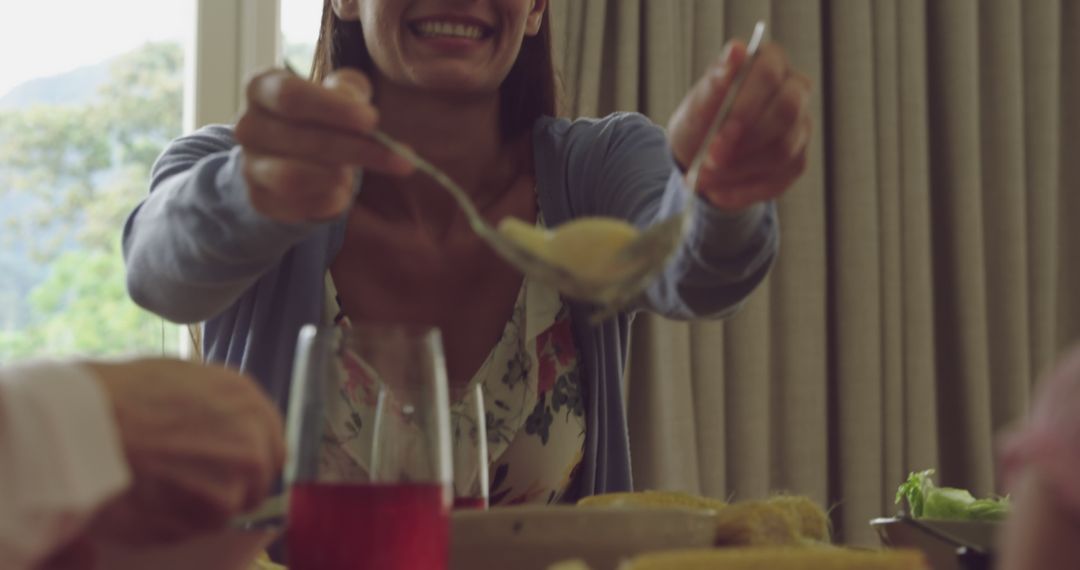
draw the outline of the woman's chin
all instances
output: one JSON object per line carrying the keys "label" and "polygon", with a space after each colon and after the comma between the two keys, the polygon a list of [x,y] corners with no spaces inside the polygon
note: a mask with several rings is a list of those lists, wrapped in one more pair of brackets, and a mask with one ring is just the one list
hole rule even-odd
{"label": "woman's chin", "polygon": [[416,78],[415,85],[423,90],[451,97],[475,98],[498,93],[499,83],[495,82],[469,74],[453,73],[442,70],[440,72],[425,74]]}

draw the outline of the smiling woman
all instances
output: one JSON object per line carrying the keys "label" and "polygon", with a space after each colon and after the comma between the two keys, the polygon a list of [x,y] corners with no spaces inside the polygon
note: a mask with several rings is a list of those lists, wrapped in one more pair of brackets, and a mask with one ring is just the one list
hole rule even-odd
{"label": "smiling woman", "polygon": [[[439,328],[450,387],[483,386],[492,464],[491,504],[550,503],[631,488],[629,452],[621,386],[632,317],[641,310],[684,319],[721,318],[733,313],[769,272],[779,241],[773,201],[803,172],[810,129],[806,78],[791,67],[781,46],[763,45],[750,65],[745,44],[736,40],[688,92],[667,131],[635,112],[572,119],[557,116],[550,24],[546,0],[325,0],[311,82],[282,69],[268,69],[246,80],[246,105],[235,125],[213,125],[168,144],[151,175],[151,193],[132,213],[123,229],[130,293],[139,304],[172,320],[204,323],[206,356],[251,372],[283,409],[287,407],[297,332],[309,322],[348,329],[351,323],[399,323]],[[536,228],[556,228],[596,215],[641,229],[689,210],[691,229],[669,264],[639,299],[598,327],[589,325],[590,307],[514,270],[476,235],[444,190],[378,141],[378,133],[402,142],[463,187],[489,224],[510,217]],[[714,145],[704,143],[705,132],[729,91],[734,95],[729,118]],[[686,180],[682,167],[700,152],[708,158],[695,185]],[[553,243],[551,249],[579,255],[574,244]],[[730,90],[740,68],[741,88]]]}

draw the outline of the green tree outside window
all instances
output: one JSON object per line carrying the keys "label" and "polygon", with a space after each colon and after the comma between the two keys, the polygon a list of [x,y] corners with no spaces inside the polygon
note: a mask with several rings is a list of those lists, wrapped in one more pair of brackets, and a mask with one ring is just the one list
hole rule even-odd
{"label": "green tree outside window", "polygon": [[176,328],[135,306],[127,296],[119,236],[125,216],[146,193],[150,168],[163,147],[180,133],[183,86],[183,48],[177,43],[154,43],[116,59],[95,95],[83,102],[39,104],[0,110],[0,203],[9,206],[0,211],[6,256],[0,257],[0,362],[42,356],[147,354],[176,353],[179,335]]}

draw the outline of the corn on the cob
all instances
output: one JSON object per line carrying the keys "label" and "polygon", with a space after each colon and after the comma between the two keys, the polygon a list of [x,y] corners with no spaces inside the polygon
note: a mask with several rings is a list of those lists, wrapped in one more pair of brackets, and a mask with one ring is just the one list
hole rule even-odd
{"label": "corn on the cob", "polygon": [[623,565],[623,570],[926,570],[928,567],[921,553],[911,550],[864,551],[839,548],[817,549],[751,548],[726,548],[711,550],[674,551],[641,556]]}
{"label": "corn on the cob", "polygon": [[643,492],[633,492],[611,493],[583,498],[578,502],[578,506],[593,507],[625,506],[638,507],[685,508],[718,510],[728,506],[725,502],[715,499],[674,491],[645,491]]}

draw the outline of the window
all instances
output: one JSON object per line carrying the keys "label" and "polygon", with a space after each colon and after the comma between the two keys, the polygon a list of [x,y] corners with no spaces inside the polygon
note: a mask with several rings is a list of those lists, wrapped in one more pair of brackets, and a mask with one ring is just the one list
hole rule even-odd
{"label": "window", "polygon": [[126,295],[119,237],[125,217],[146,192],[150,165],[167,143],[182,133],[209,123],[232,123],[243,106],[244,86],[250,75],[286,58],[301,74],[309,71],[322,9],[321,0],[172,0],[164,3],[141,0],[53,1],[5,4],[0,13],[0,49],[8,55],[0,75],[0,362],[40,356],[97,356],[188,353],[190,336],[187,327],[175,327],[137,308]]}
{"label": "window", "polygon": [[0,248],[0,362],[40,356],[156,354],[177,352],[180,335],[177,328],[137,308],[127,297],[120,247],[120,230],[130,209],[146,194],[149,169],[166,142],[182,134],[186,45],[194,24],[194,0],[151,2],[143,0],[50,1],[6,4],[0,22],[0,51],[8,56],[0,70],[0,221],[3,244]]}
{"label": "window", "polygon": [[281,0],[281,22],[283,58],[292,68],[305,77],[310,75],[312,61],[320,27],[323,2],[316,0]]}

